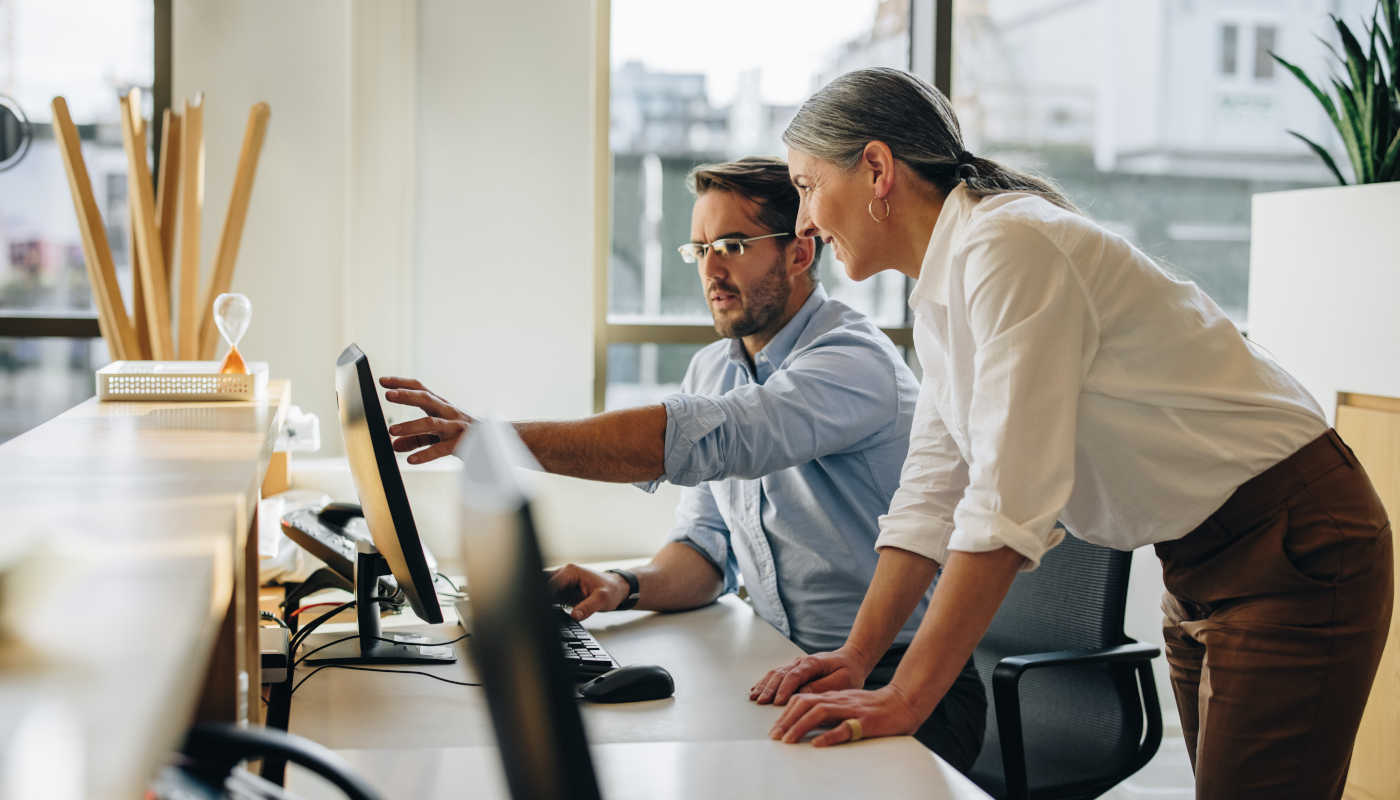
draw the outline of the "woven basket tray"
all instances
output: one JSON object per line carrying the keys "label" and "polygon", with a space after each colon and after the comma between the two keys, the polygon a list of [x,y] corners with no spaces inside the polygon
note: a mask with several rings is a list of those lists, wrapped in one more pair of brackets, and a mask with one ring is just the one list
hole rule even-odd
{"label": "woven basket tray", "polygon": [[262,394],[267,385],[268,365],[265,361],[248,363],[248,375],[219,374],[220,361],[115,361],[96,371],[96,390],[99,401],[159,401],[164,400],[205,401],[254,400]]}

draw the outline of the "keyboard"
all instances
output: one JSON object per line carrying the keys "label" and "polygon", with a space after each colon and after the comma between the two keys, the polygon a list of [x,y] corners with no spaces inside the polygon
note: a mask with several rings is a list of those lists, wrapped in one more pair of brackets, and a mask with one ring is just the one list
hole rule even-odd
{"label": "keyboard", "polygon": [[[565,660],[573,679],[577,682],[583,682],[621,665],[598,642],[591,633],[559,606],[554,606],[552,610]],[[456,599],[454,606],[464,627],[469,629],[467,621],[470,615],[470,602],[465,599]]]}
{"label": "keyboard", "polygon": [[594,637],[580,622],[576,621],[560,606],[553,607],[565,660],[576,680],[583,680],[595,677],[621,665],[597,642]]}

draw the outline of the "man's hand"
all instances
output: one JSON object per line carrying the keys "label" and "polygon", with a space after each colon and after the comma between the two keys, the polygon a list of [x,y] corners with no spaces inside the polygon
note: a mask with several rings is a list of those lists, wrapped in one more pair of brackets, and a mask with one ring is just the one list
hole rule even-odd
{"label": "man's hand", "polygon": [[750,689],[749,699],[760,704],[784,705],[796,692],[811,693],[862,688],[871,668],[859,654],[844,648],[835,651],[816,653],[799,657],[788,665],[771,670]]}
{"label": "man's hand", "polygon": [[549,587],[557,602],[572,606],[571,616],[576,620],[582,621],[596,612],[614,610],[627,598],[630,588],[625,579],[613,573],[602,573],[570,563],[549,574]]}
{"label": "man's hand", "polygon": [[405,452],[415,451],[408,458],[408,462],[414,464],[425,463],[453,453],[462,436],[474,420],[428,389],[415,379],[382,376],[379,383],[388,390],[384,396],[391,402],[419,408],[426,413],[425,417],[393,425],[388,432],[394,437],[393,446],[396,451]]}

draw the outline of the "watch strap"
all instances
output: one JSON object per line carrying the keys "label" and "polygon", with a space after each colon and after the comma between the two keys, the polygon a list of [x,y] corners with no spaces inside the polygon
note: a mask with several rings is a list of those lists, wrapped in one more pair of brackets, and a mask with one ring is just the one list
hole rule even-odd
{"label": "watch strap", "polygon": [[627,570],[621,569],[610,569],[606,571],[615,574],[623,578],[628,584],[628,594],[615,610],[628,610],[634,608],[639,600],[639,581],[635,574]]}

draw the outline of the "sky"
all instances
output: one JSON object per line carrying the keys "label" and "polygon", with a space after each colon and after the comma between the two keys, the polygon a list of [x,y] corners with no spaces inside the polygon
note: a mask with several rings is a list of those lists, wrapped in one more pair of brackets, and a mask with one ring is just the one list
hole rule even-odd
{"label": "sky", "polygon": [[827,63],[829,53],[841,43],[870,32],[878,0],[707,0],[702,4],[689,0],[612,0],[612,62],[614,69],[629,60],[641,60],[654,70],[704,72],[710,75],[709,88],[712,103],[723,106],[732,98],[739,73],[756,67],[762,70],[762,94],[768,103],[797,105],[812,92],[811,76]]}

